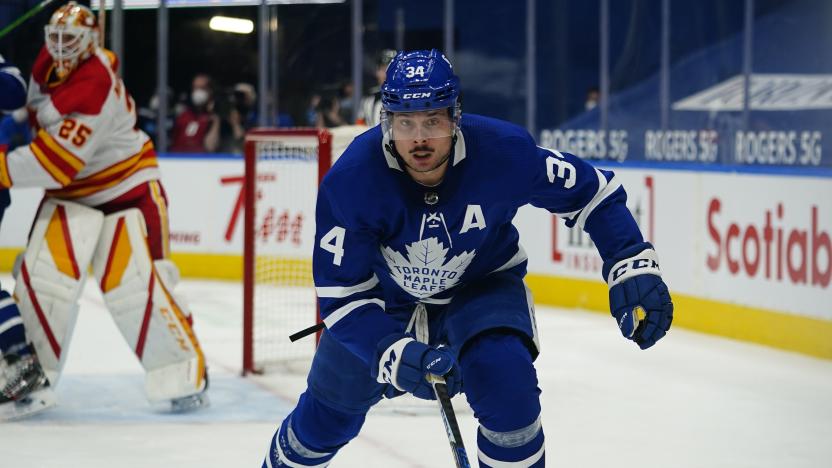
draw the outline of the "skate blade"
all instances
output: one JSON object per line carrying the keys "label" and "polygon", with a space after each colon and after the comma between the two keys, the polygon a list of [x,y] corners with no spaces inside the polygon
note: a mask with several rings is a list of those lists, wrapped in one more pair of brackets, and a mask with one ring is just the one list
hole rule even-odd
{"label": "skate blade", "polygon": [[171,401],[170,411],[175,414],[188,413],[196,411],[210,406],[210,401],[206,393],[200,393],[198,394],[175,399]]}
{"label": "skate blade", "polygon": [[57,401],[57,397],[51,388],[44,388],[31,393],[20,400],[7,402],[0,405],[0,421],[11,421],[28,417],[41,412],[56,405]]}

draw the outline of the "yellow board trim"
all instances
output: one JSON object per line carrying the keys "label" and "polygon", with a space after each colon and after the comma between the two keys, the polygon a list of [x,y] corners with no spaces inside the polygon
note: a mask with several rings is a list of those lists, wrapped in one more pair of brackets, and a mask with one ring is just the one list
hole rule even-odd
{"label": "yellow board trim", "polygon": [[19,247],[17,248],[0,248],[0,271],[11,272],[13,268],[14,262],[17,256],[25,250]]}
{"label": "yellow board trim", "polygon": [[[827,359],[832,359],[832,321],[819,319],[771,310],[727,303],[671,292],[674,304],[674,317],[673,326],[765,345]],[[608,290],[605,282],[529,274],[526,279],[537,303],[565,307],[576,307],[608,314]]]}
{"label": "yellow board trim", "polygon": [[[826,359],[832,360],[832,321],[819,319],[759,308],[721,302],[671,292],[675,304],[674,328],[683,328],[764,345]],[[528,274],[526,280],[538,304],[572,308],[579,308],[608,314],[608,292],[606,284],[596,281],[532,274]],[[178,253],[174,252],[172,258],[179,268],[183,277],[216,279],[241,281],[242,277],[242,257],[238,255]],[[0,248],[0,270],[9,271],[20,248]],[[303,267],[307,262],[292,260],[289,265]]]}
{"label": "yellow board trim", "polygon": [[223,280],[236,280],[241,281],[243,274],[243,261],[242,256],[229,254],[204,254],[173,252],[170,259],[178,266],[181,277],[216,279]]}

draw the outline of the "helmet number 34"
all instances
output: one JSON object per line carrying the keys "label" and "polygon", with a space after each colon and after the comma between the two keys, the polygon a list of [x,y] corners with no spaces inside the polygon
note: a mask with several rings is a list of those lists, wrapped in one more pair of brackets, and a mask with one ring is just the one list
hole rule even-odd
{"label": "helmet number 34", "polygon": [[404,75],[408,78],[412,78],[416,76],[424,77],[425,75],[425,71],[424,66],[420,66],[412,67],[414,66],[410,66],[406,67],[406,75]]}

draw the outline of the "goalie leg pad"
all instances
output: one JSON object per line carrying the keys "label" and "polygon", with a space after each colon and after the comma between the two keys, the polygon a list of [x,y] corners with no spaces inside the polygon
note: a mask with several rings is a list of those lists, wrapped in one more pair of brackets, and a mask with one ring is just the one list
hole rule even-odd
{"label": "goalie leg pad", "polygon": [[357,436],[365,420],[366,414],[347,413],[328,407],[308,391],[301,395],[297,406],[284,420],[272,439],[270,448],[262,466],[270,468],[278,466],[319,467],[326,466],[341,447]]}
{"label": "goalie leg pad", "polygon": [[60,374],[78,311],[77,302],[81,294],[87,273],[87,269],[93,254],[103,221],[103,214],[97,210],[75,203],[48,198],[42,204],[33,225],[28,244],[20,262],[14,293],[29,340],[33,345],[43,368],[50,382],[55,385]]}
{"label": "goalie leg pad", "polygon": [[542,467],[544,462],[544,439],[540,417],[539,389],[531,353],[521,336],[512,332],[495,330],[479,336],[465,346],[460,360],[466,397],[480,424],[478,442],[480,466],[491,467],[516,466],[521,467]]}
{"label": "goalie leg pad", "polygon": [[[205,358],[189,321],[190,314],[183,303],[173,295],[171,281],[174,277],[169,270],[172,264],[154,261],[148,246],[146,225],[139,209],[129,209],[105,216],[102,232],[93,261],[93,271],[102,291],[105,302],[123,336],[134,351],[146,371],[146,392],[150,401],[169,400],[199,393],[206,388]],[[165,272],[161,274],[160,265]]]}

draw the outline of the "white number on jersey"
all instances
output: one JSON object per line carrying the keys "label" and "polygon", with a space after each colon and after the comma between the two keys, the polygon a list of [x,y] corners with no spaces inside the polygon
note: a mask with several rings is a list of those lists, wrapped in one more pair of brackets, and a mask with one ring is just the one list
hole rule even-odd
{"label": "white number on jersey", "polygon": [[419,77],[424,77],[425,73],[424,67],[422,66],[415,67],[409,66],[411,67],[406,67],[406,77],[408,78],[412,78],[417,75],[421,76]]}
{"label": "white number on jersey", "polygon": [[[550,183],[554,183],[555,178],[565,179],[564,184],[564,188],[568,189],[574,186],[576,182],[576,169],[574,165],[564,160],[564,157],[558,152],[554,150],[549,150],[554,154],[546,158],[547,169],[547,173]],[[553,167],[557,166],[557,172],[556,174]],[[569,173],[567,178],[566,174],[567,170]]]}
{"label": "white number on jersey", "polygon": [[319,244],[322,249],[333,254],[334,254],[333,263],[338,266],[340,266],[344,251],[343,246],[345,234],[345,229],[336,225],[326,234],[322,237]]}

